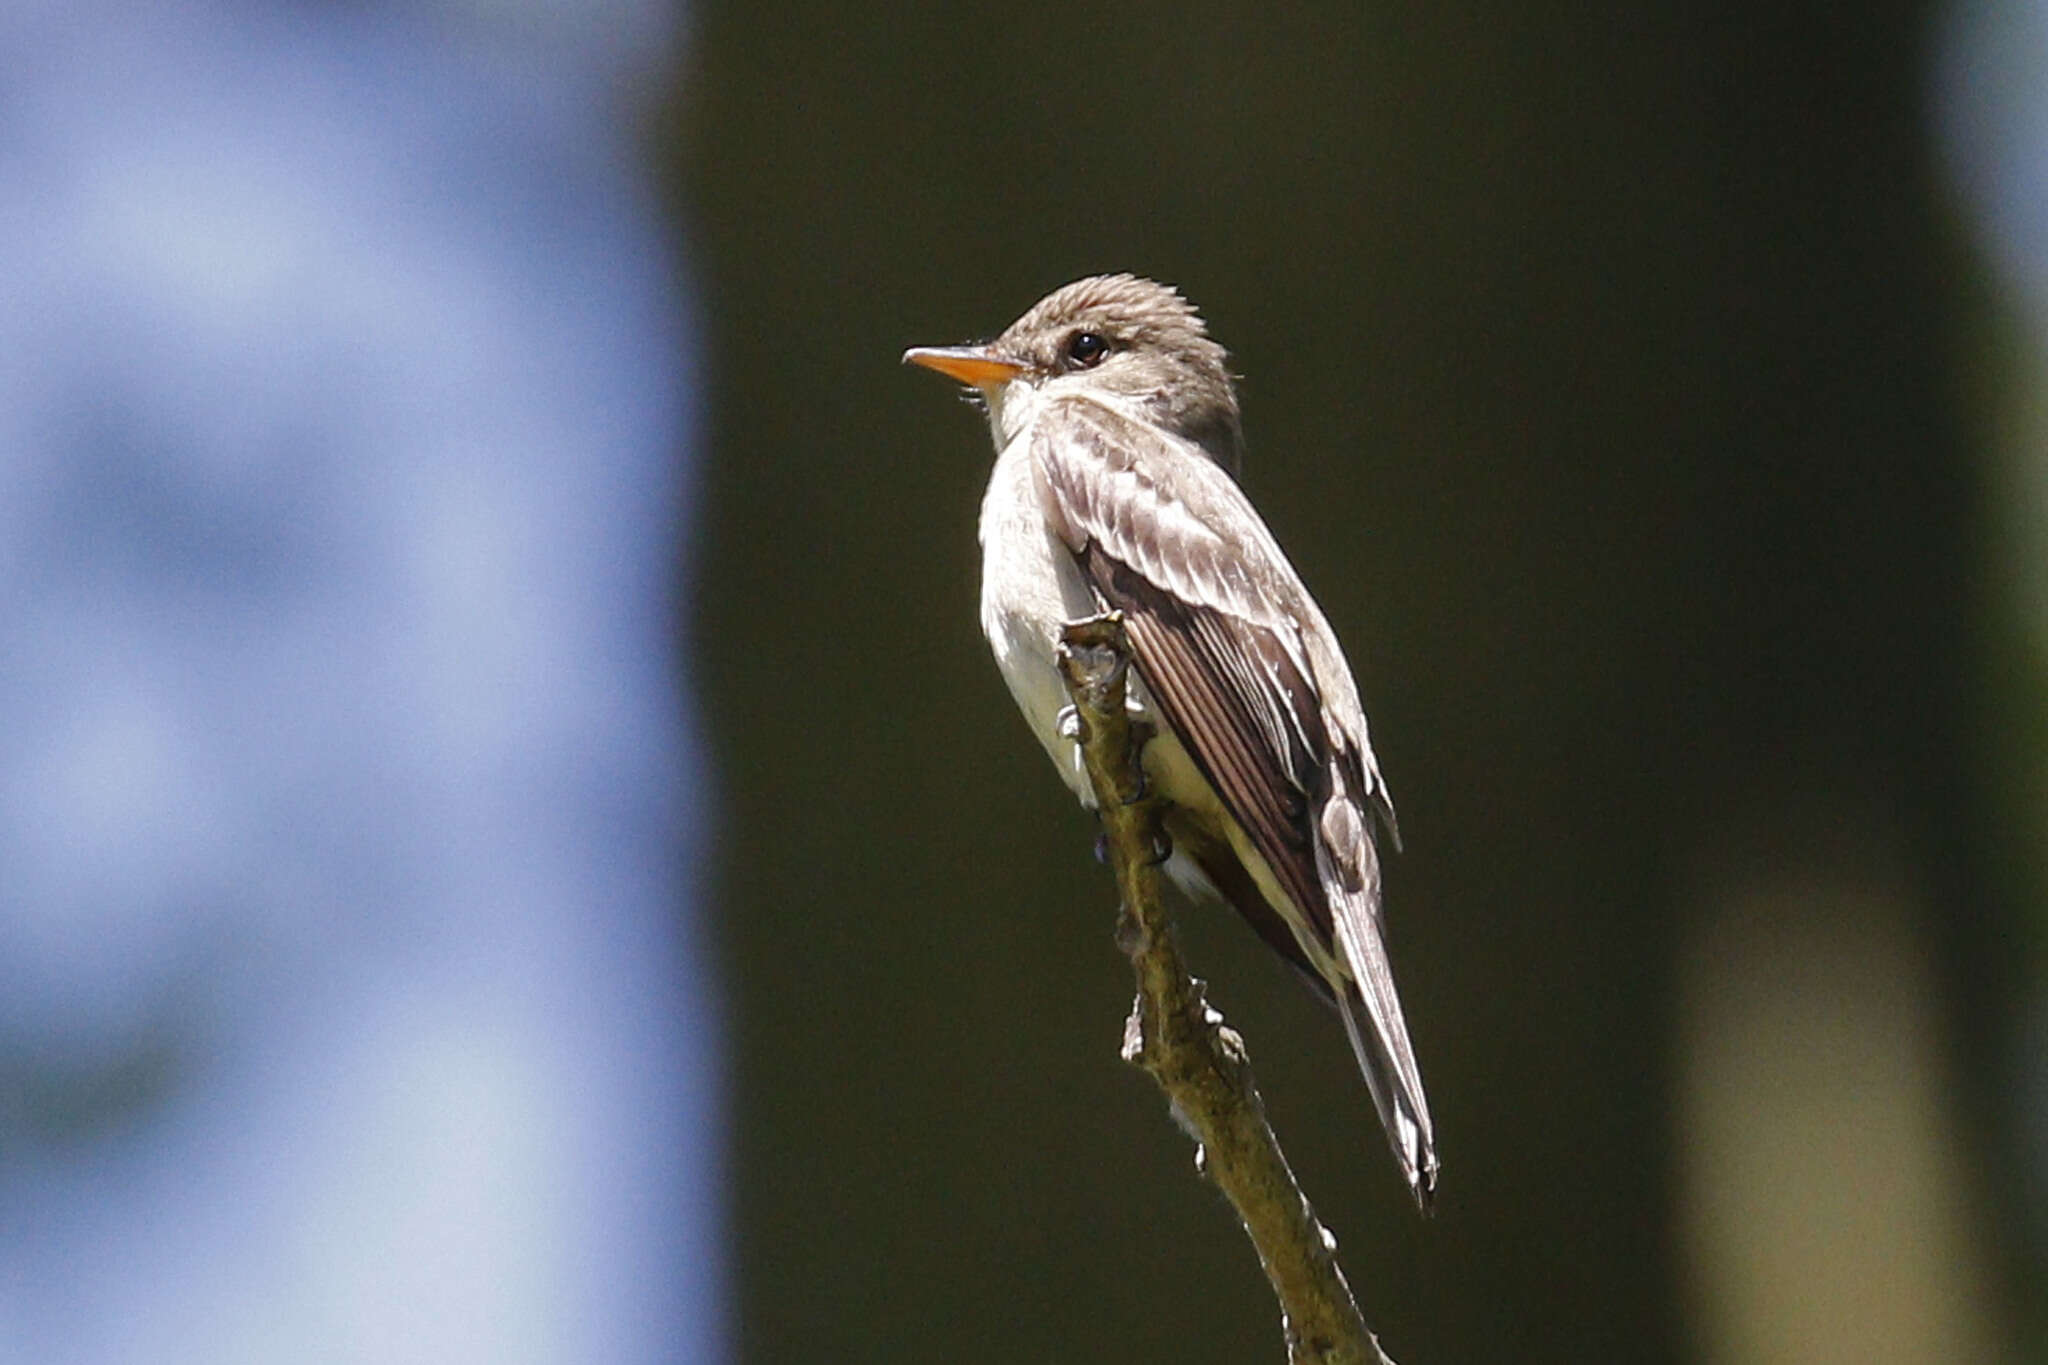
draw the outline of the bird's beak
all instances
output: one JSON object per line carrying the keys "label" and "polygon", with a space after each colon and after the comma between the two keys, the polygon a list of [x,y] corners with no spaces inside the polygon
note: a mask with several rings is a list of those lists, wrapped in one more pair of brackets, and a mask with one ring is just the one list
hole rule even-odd
{"label": "bird's beak", "polygon": [[902,357],[904,362],[929,368],[970,387],[988,389],[1006,383],[1022,372],[1022,365],[993,356],[986,347],[961,346],[957,347],[918,347],[907,350]]}

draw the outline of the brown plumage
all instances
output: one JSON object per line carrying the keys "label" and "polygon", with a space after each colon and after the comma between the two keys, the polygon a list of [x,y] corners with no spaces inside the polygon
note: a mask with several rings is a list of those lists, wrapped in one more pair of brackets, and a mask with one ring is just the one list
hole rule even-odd
{"label": "brown plumage", "polygon": [[1243,451],[1237,404],[1224,356],[1193,309],[1167,286],[1121,274],[1081,280],[1049,295],[986,347],[912,351],[906,358],[953,375],[983,392],[1000,455],[982,511],[984,628],[1017,701],[1071,786],[1090,800],[1070,739],[1062,735],[1053,645],[1062,622],[1112,607],[1125,613],[1138,675],[1135,699],[1161,727],[1144,755],[1149,777],[1172,804],[1166,822],[1177,847],[1168,868],[1185,887],[1232,902],[1266,941],[1306,972],[1335,1003],[1409,1186],[1426,1210],[1436,1186],[1437,1162],[1432,1123],[1385,951],[1377,828],[1394,838],[1393,808],[1374,759],[1356,686],[1329,624],[1232,476]]}

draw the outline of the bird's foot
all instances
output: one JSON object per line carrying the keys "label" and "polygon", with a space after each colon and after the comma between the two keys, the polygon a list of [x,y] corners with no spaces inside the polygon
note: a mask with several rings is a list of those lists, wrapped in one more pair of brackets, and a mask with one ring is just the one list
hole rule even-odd
{"label": "bird's foot", "polygon": [[1122,802],[1126,805],[1134,805],[1144,801],[1150,796],[1150,777],[1143,759],[1145,746],[1157,735],[1157,726],[1134,713],[1130,721],[1130,741],[1136,780],[1135,789]]}

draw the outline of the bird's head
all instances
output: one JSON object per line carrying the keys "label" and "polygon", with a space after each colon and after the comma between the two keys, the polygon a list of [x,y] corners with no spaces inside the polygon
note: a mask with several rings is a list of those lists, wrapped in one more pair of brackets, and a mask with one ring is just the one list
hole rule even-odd
{"label": "bird's head", "polygon": [[1238,403],[1222,346],[1209,337],[1201,317],[1172,287],[1127,274],[1087,277],[1051,292],[986,345],[911,349],[903,359],[941,372],[978,391],[986,401],[999,446],[1023,426],[1038,403],[1066,392],[1084,392],[1137,405],[1153,423],[1196,444],[1235,475],[1243,457]]}

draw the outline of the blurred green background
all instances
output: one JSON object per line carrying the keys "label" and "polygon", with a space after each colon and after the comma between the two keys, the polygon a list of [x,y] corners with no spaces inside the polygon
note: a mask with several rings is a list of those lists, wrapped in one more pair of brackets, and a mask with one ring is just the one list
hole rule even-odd
{"label": "blurred green background", "polygon": [[1276,1314],[1251,1253],[1146,1079],[1116,1061],[1129,985],[1091,832],[1014,713],[977,630],[975,513],[991,456],[984,427],[934,376],[898,368],[903,347],[991,335],[1046,290],[1084,273],[1129,269],[1181,285],[1244,374],[1249,489],[1339,630],[1359,674],[1408,845],[1389,872],[1393,949],[1443,1143],[1441,1213],[1425,1223],[1409,1208],[1334,1020],[1233,921],[1189,918],[1193,957],[1250,1046],[1277,1125],[1380,1336],[1398,1360],[1985,1360],[2039,1345],[2037,1207],[2012,1091],[2039,969],[2030,759],[2041,736],[2038,677],[2003,615],[2012,565],[1994,535],[2000,307],[1970,253],[1936,163],[1926,92],[1940,12],[1922,5],[1358,6],[698,6],[689,69],[652,132],[707,302],[711,412],[702,590],[689,619],[725,786],[716,897],[735,1025],[740,1329],[747,1361],[1279,1361]]}

